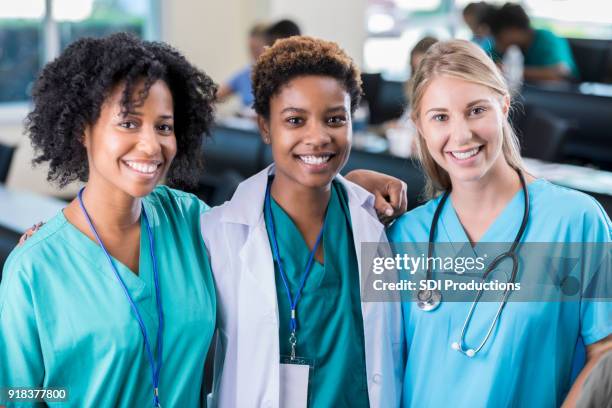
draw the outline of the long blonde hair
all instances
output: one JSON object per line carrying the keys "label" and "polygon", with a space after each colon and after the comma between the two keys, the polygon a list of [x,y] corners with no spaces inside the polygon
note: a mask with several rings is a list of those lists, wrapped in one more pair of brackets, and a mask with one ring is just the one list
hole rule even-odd
{"label": "long blonde hair", "polygon": [[[420,104],[425,91],[433,79],[441,75],[445,75],[485,86],[503,97],[510,97],[509,89],[499,69],[480,47],[468,41],[462,40],[451,40],[437,43],[430,47],[407,86],[407,96],[411,106],[411,118],[416,123],[419,118]],[[449,174],[435,162],[428,150],[423,136],[417,130],[417,156],[427,176],[425,191],[427,198],[435,197],[439,192],[451,189],[451,182]],[[508,164],[515,169],[524,171],[524,165],[521,157],[518,139],[509,121],[506,117],[502,126],[502,152]]]}

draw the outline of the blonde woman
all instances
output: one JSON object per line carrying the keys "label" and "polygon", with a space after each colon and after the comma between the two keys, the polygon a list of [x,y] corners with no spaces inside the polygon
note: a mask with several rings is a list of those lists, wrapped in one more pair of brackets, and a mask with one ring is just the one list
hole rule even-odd
{"label": "blonde woman", "polygon": [[[507,86],[495,65],[479,47],[466,41],[455,40],[436,44],[429,50],[412,79],[408,90],[412,108],[412,118],[416,124],[420,160],[426,173],[431,200],[400,218],[388,233],[392,242],[457,243],[478,255],[481,251],[480,243],[491,242],[511,243],[538,242],[610,243],[612,223],[599,204],[589,196],[536,179],[524,170],[516,137],[508,121],[510,98]],[[574,401],[580,390],[581,384],[600,354],[611,347],[612,317],[612,302],[581,300],[570,302],[512,302],[514,293],[500,310],[500,302],[479,302],[474,313],[470,313],[472,297],[461,302],[438,301],[434,292],[420,292],[421,302],[407,302],[403,304],[408,355],[403,386],[403,406],[434,407],[446,406],[451,400],[454,407],[501,407],[518,406],[551,407]],[[577,344],[586,344],[586,364],[572,385],[572,364],[576,359]],[[529,274],[547,273],[521,264],[518,270],[517,281]],[[443,279],[443,275],[433,270],[431,279]],[[592,270],[582,270],[586,279],[593,278]]]}

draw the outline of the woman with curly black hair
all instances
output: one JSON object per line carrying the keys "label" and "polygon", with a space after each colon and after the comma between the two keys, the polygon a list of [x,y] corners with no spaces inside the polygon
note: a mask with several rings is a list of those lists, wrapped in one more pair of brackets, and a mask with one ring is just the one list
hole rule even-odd
{"label": "woman with curly black hair", "polygon": [[209,130],[213,120],[214,82],[166,44],[146,42],[128,34],[117,34],[101,39],[82,39],[69,46],[62,55],[43,69],[34,89],[34,109],[27,118],[27,131],[37,152],[35,162],[50,164],[49,179],[63,186],[78,179],[87,183],[76,199],[10,255],[5,266],[0,296],[0,387],[68,388],[67,405],[76,407],[147,406],[155,404],[186,407],[199,406],[205,359],[215,326],[215,296],[213,280],[198,222],[207,206],[192,195],[157,185],[164,176],[176,183],[186,184],[199,176],[201,136]]}

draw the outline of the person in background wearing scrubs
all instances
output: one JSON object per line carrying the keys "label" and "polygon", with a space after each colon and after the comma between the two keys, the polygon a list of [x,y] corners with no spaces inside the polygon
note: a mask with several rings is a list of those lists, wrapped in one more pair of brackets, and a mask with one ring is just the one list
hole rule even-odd
{"label": "person in background wearing scrubs", "polygon": [[236,93],[240,98],[243,108],[251,108],[253,101],[251,82],[252,65],[258,58],[264,50],[268,40],[266,34],[267,25],[262,24],[258,24],[250,29],[248,44],[251,61],[247,66],[232,76],[227,83],[221,85],[217,95],[220,101]]}
{"label": "person in background wearing scrubs", "polygon": [[218,292],[219,310],[219,334],[215,367],[214,404],[223,407],[398,407],[403,373],[401,310],[399,302],[363,303],[360,291],[360,248],[362,242],[386,241],[384,230],[376,215],[373,196],[339,175],[350,154],[352,134],[351,118],[362,96],[360,72],[351,59],[334,43],[309,37],[292,37],[277,42],[260,57],[253,70],[254,104],[263,141],[271,146],[274,164],[240,184],[231,201],[204,214],[202,225]]}
{"label": "person in background wearing scrubs", "polygon": [[208,132],[213,120],[214,82],[167,44],[142,41],[134,36],[122,33],[99,39],[79,39],[44,68],[33,90],[34,107],[27,119],[27,132],[36,150],[35,163],[49,163],[49,180],[64,186],[75,181],[85,182],[83,193],[11,253],[5,265],[0,290],[0,387],[67,388],[69,397],[61,406],[80,407],[145,407],[154,405],[190,407],[199,406],[205,359],[215,327],[216,307],[213,279],[198,220],[208,207],[193,195],[157,185],[164,177],[178,184],[194,181],[199,175],[202,134]]}
{"label": "person in background wearing scrubs", "polygon": [[495,60],[495,47],[494,40],[491,33],[490,20],[496,11],[496,7],[483,1],[469,3],[462,11],[463,20],[473,34],[471,41],[477,44]]}
{"label": "person in background wearing scrubs", "polygon": [[579,78],[579,74],[568,40],[557,36],[552,32],[545,29],[535,29],[531,27],[530,20],[524,9],[519,4],[506,3],[494,13],[491,19],[491,29],[494,39],[496,50],[499,55],[503,55],[512,44],[520,48],[524,56],[524,80],[529,81],[560,81],[575,80]]}
{"label": "person in background wearing scrubs", "polygon": [[252,109],[253,101],[253,97],[251,81],[252,67],[264,50],[266,46],[272,46],[276,40],[293,36],[300,35],[300,29],[298,25],[291,20],[285,19],[274,23],[268,26],[264,24],[258,24],[253,27],[249,34],[249,50],[251,58],[249,65],[238,72],[225,84],[221,85],[217,95],[219,100],[222,101],[231,95],[236,94],[240,96],[242,107],[241,115],[247,117],[255,117],[256,115]]}
{"label": "person in background wearing scrubs", "polygon": [[[478,46],[468,41],[456,40],[436,44],[431,47],[412,79],[409,87],[412,115],[418,130],[419,157],[427,178],[430,201],[399,218],[388,232],[390,241],[397,243],[428,243],[434,214],[445,192],[451,193],[441,209],[433,242],[468,244],[478,254],[480,242],[513,242],[525,213],[525,199],[519,173],[523,174],[528,192],[529,214],[521,242],[540,242],[611,243],[612,239],[612,223],[600,205],[590,196],[534,178],[526,172],[520,156],[518,142],[508,121],[510,96],[503,78],[493,62]],[[459,339],[469,347],[478,347],[498,309],[499,302],[480,302],[464,336],[460,333],[472,302],[442,302],[436,310],[422,311],[414,301],[403,303],[404,321],[408,355],[403,387],[402,407],[442,407],[452,401],[453,407],[560,407],[567,394],[566,406],[573,406],[585,377],[603,353],[612,348],[612,302],[583,299],[572,301],[508,302],[483,348],[475,353],[462,353],[452,344]],[[586,364],[572,386],[571,373],[576,347],[581,341],[586,345]],[[521,264],[519,274],[525,275],[547,272]],[[594,269],[584,268],[585,280],[593,279]],[[443,279],[437,272],[431,279]]]}

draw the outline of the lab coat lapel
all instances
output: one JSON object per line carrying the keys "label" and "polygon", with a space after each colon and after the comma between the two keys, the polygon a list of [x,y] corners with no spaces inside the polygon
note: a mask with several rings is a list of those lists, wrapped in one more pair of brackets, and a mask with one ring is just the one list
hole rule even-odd
{"label": "lab coat lapel", "polygon": [[240,251],[241,264],[244,265],[249,275],[261,290],[267,302],[276,307],[277,305],[276,290],[274,274],[274,267],[271,248],[270,247],[267,232],[265,226],[265,222],[262,217],[261,222],[250,228],[246,242]]}
{"label": "lab coat lapel", "polygon": [[374,242],[383,244],[387,242],[383,226],[379,221],[373,209],[374,198],[371,194],[339,177],[348,194],[353,236],[359,271],[360,281],[361,304],[364,332],[364,342],[366,353],[366,370],[368,382],[370,404],[376,407],[381,398],[380,390],[371,387],[370,379],[374,378],[384,371],[383,367],[388,363],[384,359],[384,353],[381,348],[380,339],[381,333],[388,333],[389,329],[386,326],[384,313],[385,303],[372,302],[364,301],[364,290],[369,284],[370,274],[364,274],[362,260],[373,259],[373,254],[364,252],[377,252],[379,245],[370,245],[362,247],[362,243]]}
{"label": "lab coat lapel", "polygon": [[248,275],[261,290],[264,298],[271,306],[277,307],[276,291],[273,259],[265,224],[263,213],[265,194],[269,174],[273,173],[275,167],[271,165],[240,185],[232,198],[229,209],[222,217],[222,222],[227,222],[243,224],[248,228],[247,237],[239,253],[241,264],[245,266]]}

